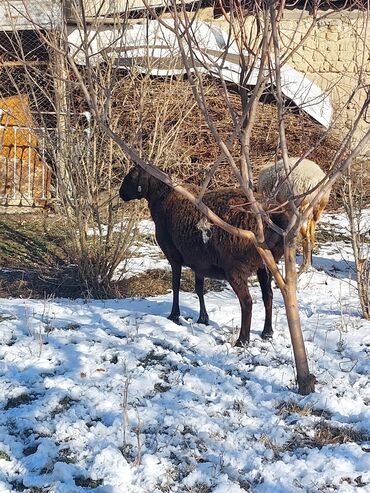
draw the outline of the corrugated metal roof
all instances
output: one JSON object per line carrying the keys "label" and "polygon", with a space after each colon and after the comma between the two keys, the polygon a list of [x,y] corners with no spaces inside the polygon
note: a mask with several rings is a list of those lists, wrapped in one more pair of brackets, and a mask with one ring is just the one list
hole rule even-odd
{"label": "corrugated metal roof", "polygon": [[[237,85],[241,84],[240,48],[236,42],[230,43],[229,34],[218,26],[197,20],[192,23],[191,36],[192,42],[188,43],[182,25],[178,26],[180,35],[183,40],[181,50],[174,28],[174,20],[166,19],[166,26],[155,20],[134,24],[128,29],[120,30],[120,26],[98,30],[92,29],[88,34],[89,64],[98,64],[108,56],[118,65],[126,69],[133,67],[141,72],[163,77],[186,73],[183,56],[187,57],[189,67],[195,67],[198,72],[212,75]],[[283,94],[309,115],[324,126],[329,127],[332,116],[332,108],[330,97],[316,84],[303,73],[299,72],[285,63],[281,68],[281,82]],[[69,35],[70,51],[76,62],[82,65],[86,64],[86,52],[79,47],[85,40],[85,32],[75,29]],[[249,85],[256,85],[259,75],[259,61],[258,59],[248,72],[248,79],[242,83]],[[263,71],[270,79],[270,84],[275,85],[274,74],[267,68]]]}

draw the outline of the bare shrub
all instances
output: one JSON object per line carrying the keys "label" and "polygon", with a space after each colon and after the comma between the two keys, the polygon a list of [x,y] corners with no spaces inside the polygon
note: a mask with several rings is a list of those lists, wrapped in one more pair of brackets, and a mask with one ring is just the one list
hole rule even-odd
{"label": "bare shrub", "polygon": [[354,255],[358,294],[360,302],[363,317],[370,320],[370,226],[369,211],[365,211],[365,208],[370,206],[370,191],[368,186],[368,160],[360,160],[354,164],[355,172],[348,171],[343,179],[343,199],[345,211],[348,219],[350,236]]}

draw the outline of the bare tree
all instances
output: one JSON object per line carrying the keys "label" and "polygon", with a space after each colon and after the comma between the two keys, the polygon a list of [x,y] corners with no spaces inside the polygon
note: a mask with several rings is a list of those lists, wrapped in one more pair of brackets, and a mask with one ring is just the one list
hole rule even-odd
{"label": "bare tree", "polygon": [[[128,142],[138,153],[156,162],[173,160],[171,149],[181,128],[181,121],[195,105],[185,106],[189,92],[179,96],[178,82],[174,79],[167,86],[163,102],[155,108],[151,107],[153,126],[152,135],[144,135],[143,124],[147,111],[145,105],[154,89],[150,75],[141,77],[135,70],[125,74],[117,65],[114,53],[122,50],[122,36],[130,27],[127,13],[116,12],[109,2],[101,1],[95,10],[92,2],[85,11],[85,2],[63,0],[56,12],[47,12],[42,2],[32,2],[7,3],[10,13],[31,27],[46,52],[44,61],[28,59],[30,47],[26,47],[15,22],[6,42],[11,49],[11,62],[5,67],[8,77],[8,89],[31,107],[33,120],[32,131],[43,145],[50,166],[53,172],[53,207],[64,219],[66,242],[64,250],[76,276],[82,293],[100,297],[115,294],[115,284],[112,280],[118,265],[127,259],[133,238],[133,228],[137,210],[127,219],[127,211],[118,205],[117,189],[128,163],[127,158],[102,127],[100,121],[103,114],[115,134],[125,134]],[[122,128],[122,115],[130,105],[134,91],[138,96],[131,128]],[[163,124],[169,117],[176,97],[177,123],[170,129]],[[35,5],[49,18],[47,30],[35,14]],[[93,104],[89,107],[83,92],[87,87]],[[100,47],[102,37],[107,44]],[[0,89],[0,95],[5,95],[5,89]]]}
{"label": "bare tree", "polygon": [[[353,159],[362,151],[370,139],[369,130],[355,148],[348,151],[350,136],[346,137],[327,176],[317,188],[316,195],[309,207],[302,214],[297,207],[296,198],[290,199],[291,220],[287,231],[281,233],[285,236],[284,276],[276,264],[264,241],[264,222],[270,220],[253,194],[253,164],[250,158],[250,134],[255,120],[257,103],[268,85],[275,98],[278,109],[280,141],[276,146],[285,161],[287,181],[290,175],[284,123],[285,110],[281,79],[281,70],[284,63],[280,40],[279,24],[284,2],[277,4],[271,1],[266,3],[255,2],[255,32],[251,35],[238,2],[230,2],[230,12],[224,15],[229,21],[229,42],[224,51],[225,55],[216,61],[212,53],[200,47],[196,32],[196,15],[189,14],[184,7],[180,13],[174,5],[171,22],[157,16],[147,3],[146,7],[151,15],[176,37],[177,48],[185,68],[195,101],[202,111],[214,138],[220,149],[220,156],[205,180],[200,195],[195,196],[180,184],[174,182],[154,164],[143,158],[112,129],[106,112],[102,112],[94,99],[89,77],[85,80],[71,53],[66,55],[94,116],[104,130],[118,145],[129,158],[189,199],[194,204],[214,223],[231,233],[251,238],[274,278],[284,299],[296,366],[299,392],[305,395],[314,390],[314,378],[310,373],[300,323],[297,295],[296,250],[296,236],[301,224],[306,220],[312,209],[335,182],[348,168]],[[224,222],[203,204],[202,197],[212,177],[220,163],[225,161],[229,164],[251,207],[256,215],[259,227],[256,234],[239,230]],[[221,84],[221,89],[234,121],[233,132],[226,141],[222,139],[210,115],[203,87],[203,73],[209,76],[217,75]],[[237,44],[240,69],[239,85],[242,104],[242,115],[237,115],[228,98],[227,85],[221,69],[227,59],[227,54],[232,42]],[[240,151],[237,157],[230,152],[230,143],[236,138],[240,142]],[[359,112],[357,122],[363,117],[368,105],[367,99]],[[256,75],[253,88],[248,83],[253,71]],[[105,95],[108,102],[112,94],[105,87]]]}
{"label": "bare tree", "polygon": [[364,182],[364,176],[366,177],[365,160],[359,160],[356,167],[356,174],[351,173],[350,167],[345,174],[344,179],[343,193],[345,210],[349,224],[349,231],[354,255],[358,294],[360,302],[362,314],[365,319],[370,319],[370,226],[369,221],[364,211],[365,207],[369,205],[368,201],[370,198]]}
{"label": "bare tree", "polygon": [[[23,16],[47,51],[48,61],[29,61],[24,41],[15,23],[7,41],[11,49],[12,62],[5,66],[8,78],[8,86],[1,89],[1,96],[5,95],[6,88],[19,97],[21,103],[26,99],[32,113],[31,131],[39,143],[39,151],[44,153],[53,174],[53,209],[64,219],[60,223],[64,230],[65,242],[63,246],[68,261],[68,272],[72,275],[76,290],[89,296],[104,297],[114,294],[113,277],[118,265],[127,258],[133,237],[134,216],[128,218],[117,205],[117,189],[122,171],[127,164],[121,152],[101,128],[90,111],[75,81],[66,56],[68,37],[65,4],[62,15],[50,19],[50,27],[46,31],[32,11],[33,6],[24,1],[24,10],[17,13]],[[95,87],[95,104],[111,116],[111,101],[107,105],[102,87],[113,85],[116,70],[112,62],[107,61],[89,72],[91,85]],[[115,130],[117,123],[112,116],[109,121]],[[9,1],[9,7],[15,16],[14,8]]]}
{"label": "bare tree", "polygon": [[[346,136],[327,175],[317,187],[316,194],[309,207],[303,213],[298,210],[299,197],[292,197],[287,205],[291,213],[290,224],[286,231],[279,231],[285,238],[284,275],[264,242],[264,222],[274,226],[254,194],[254,165],[250,155],[251,133],[256,117],[257,104],[268,88],[277,105],[279,125],[279,140],[276,144],[276,152],[283,157],[286,170],[286,179],[289,184],[290,172],[285,127],[285,108],[282,83],[282,71],[286,62],[299,45],[282,47],[280,25],[285,2],[252,2],[253,10],[252,29],[239,2],[230,0],[229,12],[225,12],[221,2],[220,7],[228,24],[228,36],[222,54],[214,53],[199,42],[196,11],[189,13],[184,5],[179,9],[175,2],[169,4],[171,8],[171,19],[161,17],[145,2],[148,13],[165,29],[173,35],[176,41],[176,61],[182,61],[195,102],[202,112],[207,125],[220,149],[220,155],[208,173],[198,197],[179,183],[175,182],[144,154],[126,141],[115,126],[110,109],[114,95],[114,76],[102,77],[97,58],[101,58],[104,64],[111,64],[111,52],[124,52],[124,37],[127,24],[122,22],[110,31],[110,41],[101,49],[93,49],[102,32],[101,24],[97,23],[93,30],[87,18],[83,2],[72,0],[70,4],[77,20],[80,37],[71,47],[71,41],[58,44],[50,34],[45,40],[49,47],[67,61],[69,70],[73,73],[74,86],[83,94],[93,121],[123,152],[128,158],[179,192],[203,212],[209,220],[230,233],[251,239],[274,278],[283,296],[292,343],[297,373],[298,388],[301,395],[313,392],[315,379],[310,373],[301,329],[297,296],[296,237],[300,227],[326,192],[349,167],[354,158],[359,155],[370,140],[369,130],[354,148],[349,149],[352,133]],[[258,228],[255,233],[238,229],[226,223],[202,202],[203,195],[221,163],[227,163],[245,194],[246,199],[257,218]],[[217,77],[219,90],[230,113],[234,128],[226,140],[220,135],[210,113],[204,88],[204,75],[213,79]],[[239,67],[237,81],[243,111],[239,114],[233,107],[228,94],[228,82],[223,73],[223,69],[231,59],[236,60]],[[366,112],[370,101],[368,97],[360,110],[351,133]],[[319,18],[318,4],[314,4],[312,26]],[[239,151],[236,156],[230,149],[236,139],[239,144]],[[321,17],[330,15],[324,12]]]}

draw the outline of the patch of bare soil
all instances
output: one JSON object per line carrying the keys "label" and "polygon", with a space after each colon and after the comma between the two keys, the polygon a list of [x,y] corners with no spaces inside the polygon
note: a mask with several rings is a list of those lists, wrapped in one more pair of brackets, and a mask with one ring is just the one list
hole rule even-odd
{"label": "patch of bare soil", "polygon": [[0,297],[22,297],[43,298],[47,296],[77,297],[82,293],[74,268],[68,264],[64,250],[65,238],[62,221],[55,216],[38,211],[31,214],[2,214],[0,221]]}
{"label": "patch of bare soil", "polygon": [[[121,296],[126,297],[143,297],[160,295],[168,293],[171,289],[171,271],[164,269],[150,269],[143,273],[123,280],[117,283],[117,289]],[[191,270],[183,270],[180,287],[181,290],[187,292],[194,292],[194,276]],[[205,291],[221,291],[225,286],[224,282],[211,279],[205,279]]]}
{"label": "patch of bare soil", "polygon": [[[57,217],[40,213],[29,214],[3,214],[0,221],[0,297],[46,298],[50,296],[76,298],[89,296],[85,286],[81,285],[76,268],[68,263],[64,250],[66,238],[63,232],[65,227]],[[141,274],[116,282],[113,286],[116,296],[123,297],[143,297],[164,294],[171,290],[171,271],[163,269],[151,269]],[[194,292],[194,276],[190,270],[184,270],[182,275],[181,290],[190,292]],[[225,284],[215,280],[205,280],[205,290],[221,291]]]}

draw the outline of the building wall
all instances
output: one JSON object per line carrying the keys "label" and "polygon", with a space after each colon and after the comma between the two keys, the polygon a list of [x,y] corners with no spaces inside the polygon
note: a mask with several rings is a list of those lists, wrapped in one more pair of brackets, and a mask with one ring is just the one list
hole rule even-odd
{"label": "building wall", "polygon": [[[366,19],[366,12],[355,11],[340,13],[329,11],[324,11],[319,14],[324,17],[314,24],[311,16],[300,9],[284,11],[281,23],[281,39],[283,50],[287,54],[292,53],[291,58],[287,59],[287,63],[304,73],[321,87],[325,91],[331,95],[335,113],[335,128],[344,135],[351,128],[366,97],[366,84],[369,91],[370,83],[370,19]],[[354,136],[353,143],[357,143],[369,128],[370,122],[370,107],[367,112],[367,121],[362,119]],[[202,18],[217,24],[228,30],[228,24],[223,18],[215,19],[210,8],[202,13]],[[246,20],[248,30],[255,31],[255,23],[252,17]],[[363,87],[353,94],[361,76]],[[370,147],[363,154],[370,156]],[[302,45],[295,52],[294,50],[301,41]],[[349,100],[352,94],[353,98]]]}
{"label": "building wall", "polygon": [[[139,10],[145,10],[146,8],[143,0],[83,0],[86,17],[93,17],[97,16],[102,17],[106,17],[113,16],[118,13],[125,13],[126,11]],[[162,8],[164,7],[169,3],[165,0],[146,0],[146,3],[153,8]],[[76,3],[76,0],[69,0],[67,3],[67,11],[70,22],[74,20],[73,7]],[[192,2],[194,0],[175,0],[179,4]]]}
{"label": "building wall", "polygon": [[58,0],[12,0],[11,2],[8,0],[0,0],[0,31],[7,31],[27,29],[34,29],[35,24],[36,26],[46,28],[50,28],[60,22],[61,9]]}
{"label": "building wall", "polygon": [[[335,116],[338,120],[336,127],[343,130],[351,128],[366,97],[366,88],[356,90],[360,77],[364,86],[370,85],[370,22],[367,27],[366,14],[354,11],[343,14],[334,14],[321,21],[309,32],[312,21],[308,15],[300,23],[299,12],[293,11],[286,14],[282,24],[282,38],[289,50],[289,39],[293,39],[293,43],[301,40],[308,32],[307,39],[292,56],[290,63],[298,70],[304,72],[324,90],[331,95],[335,111]],[[368,122],[362,119],[355,135],[354,143],[358,142],[369,128],[370,124],[370,107],[367,113]],[[370,149],[366,149],[370,155]]]}

